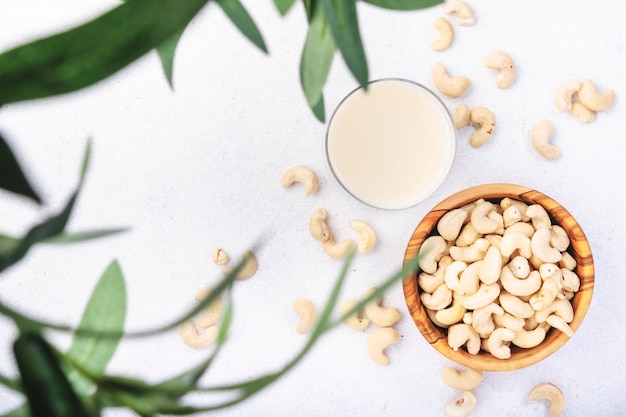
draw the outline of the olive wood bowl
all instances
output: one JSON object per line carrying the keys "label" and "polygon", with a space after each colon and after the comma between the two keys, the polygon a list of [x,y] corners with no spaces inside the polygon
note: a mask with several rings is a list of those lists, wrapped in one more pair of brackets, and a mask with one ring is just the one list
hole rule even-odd
{"label": "olive wood bowl", "polygon": [[[518,185],[496,183],[476,186],[453,194],[439,203],[426,215],[413,232],[405,252],[404,264],[417,255],[424,240],[433,233],[438,221],[446,212],[482,198],[496,202],[506,197],[520,200],[528,204],[539,204],[544,207],[552,219],[553,224],[558,224],[566,230],[571,242],[568,250],[577,262],[576,272],[580,279],[580,288],[571,301],[574,312],[574,319],[569,325],[574,332],[579,327],[590,305],[594,283],[594,266],[590,246],[581,227],[568,211],[553,199],[538,191]],[[570,339],[567,335],[555,329],[549,330],[544,341],[536,347],[526,348],[511,347],[511,357],[507,359],[497,359],[487,352],[481,351],[476,355],[471,355],[462,347],[455,351],[447,344],[447,331],[432,322],[420,301],[419,295],[421,291],[417,283],[418,271],[414,271],[403,280],[403,289],[407,305],[412,319],[425,339],[439,352],[456,363],[474,369],[486,371],[504,371],[518,369],[532,365],[544,359],[556,351]]]}

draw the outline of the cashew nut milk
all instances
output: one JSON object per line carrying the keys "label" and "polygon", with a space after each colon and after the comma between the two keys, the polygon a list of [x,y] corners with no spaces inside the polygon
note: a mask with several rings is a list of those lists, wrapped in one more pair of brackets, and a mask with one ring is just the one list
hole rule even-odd
{"label": "cashew nut milk", "polygon": [[401,209],[415,205],[427,198],[442,182],[450,169],[456,149],[456,130],[447,108],[430,90],[414,82],[400,79],[384,79],[370,82],[367,90],[355,89],[339,104],[328,125],[326,141],[327,156],[332,171],[342,186],[352,195],[366,204],[383,209]]}

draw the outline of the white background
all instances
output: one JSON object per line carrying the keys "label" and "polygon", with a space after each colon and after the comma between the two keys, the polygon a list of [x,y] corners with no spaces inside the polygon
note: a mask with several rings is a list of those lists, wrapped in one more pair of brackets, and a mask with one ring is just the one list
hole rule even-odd
{"label": "white background", "polygon": [[[512,372],[487,374],[475,391],[478,402],[474,416],[535,416],[544,414],[545,404],[527,401],[527,392],[538,382],[549,381],[561,386],[567,400],[565,416],[618,416],[625,407],[626,363],[623,359],[626,281],[624,277],[626,195],[623,191],[626,45],[625,3],[616,0],[599,2],[559,0],[546,2],[472,0],[477,22],[473,28],[455,26],[456,39],[445,52],[432,52],[429,45],[438,37],[430,23],[443,12],[441,6],[417,12],[392,12],[359,3],[359,16],[372,78],[403,77],[433,86],[429,71],[437,60],[473,81],[469,93],[458,99],[443,99],[452,110],[460,102],[492,108],[498,120],[495,135],[487,145],[475,150],[466,143],[471,127],[459,132],[456,160],[445,183],[421,205],[401,211],[384,211],[365,206],[347,195],[330,174],[324,151],[325,126],[311,115],[299,86],[298,62],[305,35],[305,17],[300,3],[282,19],[270,1],[244,1],[264,35],[271,54],[262,54],[240,34],[213,3],[202,11],[183,35],[175,61],[175,92],[168,88],[156,54],[152,52],[119,74],[91,88],[62,97],[0,108],[0,127],[46,200],[45,209],[6,193],[0,194],[0,223],[3,233],[22,234],[33,222],[60,208],[76,184],[81,156],[89,137],[93,140],[93,159],[84,189],[68,228],[75,231],[100,227],[130,226],[132,231],[115,237],[67,247],[39,246],[20,263],[1,275],[0,294],[2,301],[38,317],[77,324],[92,287],[109,262],[117,258],[125,274],[129,300],[126,329],[140,329],[171,318],[192,304],[195,291],[220,279],[222,270],[209,259],[212,249],[223,246],[234,258],[263,236],[257,275],[235,287],[236,311],[230,340],[203,383],[237,382],[278,368],[295,354],[306,339],[294,331],[297,318],[291,309],[292,298],[305,296],[321,307],[342,263],[329,259],[308,233],[308,218],[317,207],[326,207],[337,238],[357,237],[347,224],[355,217],[368,221],[376,230],[380,241],[375,251],[357,259],[340,299],[357,298],[399,268],[411,233],[424,214],[442,198],[467,187],[490,182],[511,182],[537,189],[559,201],[576,217],[590,241],[597,271],[592,305],[579,331],[564,347],[538,365]],[[442,382],[438,374],[451,363],[426,343],[408,316],[400,284],[387,293],[383,303],[401,308],[400,343],[388,349],[390,366],[375,365],[365,353],[368,333],[339,328],[322,340],[309,356],[283,380],[242,405],[215,415],[260,416],[390,416],[443,415],[443,406],[460,395]],[[118,4],[114,1],[2,1],[0,51],[82,21]],[[122,343],[107,370],[156,381],[184,370],[207,355],[184,346],[175,331],[152,339]],[[613,88],[618,96],[614,107],[586,126],[554,107],[552,94],[558,85],[569,78],[594,80],[600,89]],[[495,48],[507,51],[518,64],[518,81],[506,91],[495,87],[493,72],[483,67],[482,57]],[[558,129],[553,141],[561,148],[562,158],[547,162],[532,149],[528,135],[535,121],[549,117]],[[320,175],[320,193],[307,199],[300,188],[285,189],[279,184],[283,171],[296,164],[307,164]],[[325,90],[327,113],[357,84],[337,55]],[[0,322],[0,373],[15,374],[11,345],[16,329],[3,318]],[[21,404],[21,398],[0,388],[0,412]],[[68,346],[68,337],[53,335],[60,347]],[[116,409],[110,416],[129,415]]]}

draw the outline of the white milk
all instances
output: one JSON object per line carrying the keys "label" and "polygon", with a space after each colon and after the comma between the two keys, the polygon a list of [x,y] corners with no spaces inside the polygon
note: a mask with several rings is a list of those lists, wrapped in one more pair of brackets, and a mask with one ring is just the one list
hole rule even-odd
{"label": "white milk", "polygon": [[331,170],[344,188],[359,200],[376,207],[387,209],[399,209],[412,206],[422,201],[439,186],[447,174],[454,158],[456,143],[456,131],[450,115],[444,105],[434,94],[421,85],[409,81],[397,79],[383,79],[369,84],[368,90],[358,89],[349,94],[340,104],[330,120],[327,133],[327,154]]}

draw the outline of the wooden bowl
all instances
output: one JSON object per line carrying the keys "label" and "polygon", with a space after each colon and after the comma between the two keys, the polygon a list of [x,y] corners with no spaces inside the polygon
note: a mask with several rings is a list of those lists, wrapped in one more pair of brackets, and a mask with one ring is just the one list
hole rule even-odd
{"label": "wooden bowl", "polygon": [[[574,320],[569,324],[574,332],[579,327],[590,305],[594,283],[594,266],[590,246],[581,228],[571,214],[556,201],[540,192],[523,186],[508,184],[485,184],[463,190],[445,199],[434,207],[417,226],[410,239],[404,257],[405,264],[417,255],[424,240],[432,234],[438,221],[446,212],[482,198],[496,202],[506,197],[520,200],[528,204],[541,204],[551,216],[553,224],[559,224],[567,231],[571,242],[568,250],[577,262],[576,272],[580,279],[580,289],[571,301],[574,311]],[[412,318],[422,335],[435,349],[454,362],[470,368],[486,371],[503,371],[519,369],[537,363],[552,354],[568,341],[570,337],[555,329],[550,329],[542,343],[533,348],[520,348],[512,346],[510,359],[497,359],[487,352],[481,351],[476,355],[472,355],[462,348],[455,351],[448,346],[446,329],[439,327],[432,322],[420,301],[419,295],[421,291],[417,283],[418,271],[414,271],[403,280],[403,289],[406,302]]]}

